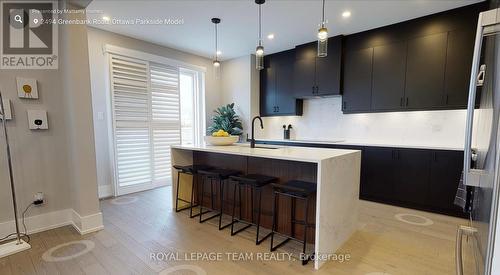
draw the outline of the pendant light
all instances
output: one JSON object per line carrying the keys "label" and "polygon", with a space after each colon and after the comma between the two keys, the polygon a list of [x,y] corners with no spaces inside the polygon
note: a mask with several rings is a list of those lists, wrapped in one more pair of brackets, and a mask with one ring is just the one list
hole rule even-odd
{"label": "pendant light", "polygon": [[318,36],[317,52],[317,56],[320,57],[326,57],[327,55],[328,41],[328,29],[326,28],[325,13],[325,0],[323,0],[322,3],[322,19],[321,26],[318,31],[317,38]]}
{"label": "pendant light", "polygon": [[264,55],[264,47],[262,46],[262,42],[261,17],[261,5],[265,3],[265,0],[255,0],[255,3],[258,4],[259,8],[258,12],[259,20],[259,38],[258,45],[256,48],[256,53],[255,51],[256,59],[256,69],[261,71],[264,67],[264,60],[263,62]]}
{"label": "pendant light", "polygon": [[212,17],[211,22],[214,23],[215,29],[215,53],[214,55],[215,57],[213,62],[214,72],[215,77],[218,78],[220,77],[221,64],[219,60],[218,59],[219,50],[218,49],[218,25],[221,21],[221,19],[219,18],[213,18]]}

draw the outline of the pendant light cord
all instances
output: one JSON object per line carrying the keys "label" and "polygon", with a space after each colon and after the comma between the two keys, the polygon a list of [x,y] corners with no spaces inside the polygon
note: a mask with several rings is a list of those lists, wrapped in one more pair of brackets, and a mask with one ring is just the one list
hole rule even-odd
{"label": "pendant light cord", "polygon": [[218,30],[217,25],[218,25],[216,22],[215,27],[215,51],[216,49],[215,56],[215,61],[218,61]]}
{"label": "pendant light cord", "polygon": [[262,39],[261,24],[261,4],[259,4],[259,46],[263,45],[262,44]]}
{"label": "pendant light cord", "polygon": [[323,0],[322,5],[322,27],[324,27],[325,23],[325,1],[327,0]]}

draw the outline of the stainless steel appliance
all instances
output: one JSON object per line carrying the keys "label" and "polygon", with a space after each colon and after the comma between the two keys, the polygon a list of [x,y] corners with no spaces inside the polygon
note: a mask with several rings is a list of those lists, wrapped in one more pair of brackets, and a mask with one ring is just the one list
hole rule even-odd
{"label": "stainless steel appliance", "polygon": [[[500,107],[500,8],[480,13],[478,23],[471,76],[467,116],[465,149],[464,158],[464,184],[473,192],[469,224],[460,226],[457,231],[456,256],[457,274],[495,274],[492,268],[494,253],[500,253],[499,249],[494,251],[495,238],[498,210],[500,170],[500,129],[499,125]],[[467,250],[471,253],[462,253]]]}

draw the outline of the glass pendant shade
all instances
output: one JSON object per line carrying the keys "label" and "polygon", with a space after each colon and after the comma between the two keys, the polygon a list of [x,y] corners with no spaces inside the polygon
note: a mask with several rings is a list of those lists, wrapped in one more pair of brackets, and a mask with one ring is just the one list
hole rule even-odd
{"label": "glass pendant shade", "polygon": [[216,60],[214,62],[213,60],[213,65],[214,75],[216,79],[219,79],[221,74],[221,65],[220,61]]}
{"label": "glass pendant shade", "polygon": [[326,27],[323,27],[318,30],[318,36],[317,34],[318,39],[317,48],[317,56],[320,57],[326,57],[328,53],[328,31]]}
{"label": "glass pendant shade", "polygon": [[255,55],[256,57],[256,69],[258,70],[262,70],[264,67],[264,47],[262,46],[257,46]]}

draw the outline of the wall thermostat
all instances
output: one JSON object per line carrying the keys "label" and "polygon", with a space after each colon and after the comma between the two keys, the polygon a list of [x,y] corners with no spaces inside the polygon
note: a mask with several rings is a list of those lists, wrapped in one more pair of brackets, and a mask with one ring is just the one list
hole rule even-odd
{"label": "wall thermostat", "polygon": [[43,130],[48,129],[48,125],[47,112],[44,110],[29,110],[27,111],[28,115],[28,121],[29,129],[34,130]]}

